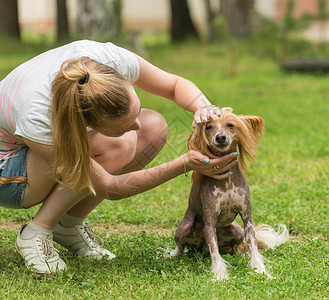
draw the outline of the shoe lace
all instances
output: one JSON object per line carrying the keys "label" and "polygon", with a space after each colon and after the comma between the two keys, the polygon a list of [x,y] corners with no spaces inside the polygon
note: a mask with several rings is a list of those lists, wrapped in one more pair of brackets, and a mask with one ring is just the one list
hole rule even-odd
{"label": "shoe lace", "polygon": [[93,244],[93,247],[99,247],[98,243],[97,242],[96,237],[101,241],[101,246],[102,248],[104,243],[102,238],[97,235],[96,236],[94,232],[93,230],[88,224],[84,224],[84,229],[86,233],[87,233]]}
{"label": "shoe lace", "polygon": [[53,257],[55,254],[54,249],[55,251],[55,249],[52,242],[51,238],[48,236],[40,235],[41,247],[41,252],[45,259],[49,259]]}

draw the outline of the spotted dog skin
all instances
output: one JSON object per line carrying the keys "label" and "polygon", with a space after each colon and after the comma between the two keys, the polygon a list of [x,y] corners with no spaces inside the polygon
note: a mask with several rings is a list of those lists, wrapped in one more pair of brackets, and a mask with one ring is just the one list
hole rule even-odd
{"label": "spotted dog skin", "polygon": [[[225,180],[219,181],[209,177],[203,176],[200,183],[194,183],[192,186],[189,199],[189,205],[186,213],[176,231],[175,237],[175,241],[177,245],[182,251],[184,247],[194,248],[201,251],[208,250],[208,246],[206,242],[204,230],[211,231],[216,227],[216,232],[217,242],[220,253],[227,254],[234,254],[234,249],[239,249],[239,245],[243,242],[244,234],[243,230],[235,221],[236,216],[240,214],[245,224],[248,224],[248,233],[252,236],[248,240],[249,244],[254,243],[255,233],[252,229],[253,225],[251,218],[251,204],[248,184],[244,176],[237,166],[233,170],[233,175]],[[204,220],[206,220],[207,226],[205,226]]]}
{"label": "spotted dog skin", "polygon": [[[240,151],[239,163],[232,168],[233,174],[224,180],[217,180],[198,173],[193,173],[193,182],[189,197],[188,207],[184,217],[177,229],[175,234],[176,250],[173,251],[171,256],[182,254],[185,247],[193,248],[201,251],[209,250],[212,261],[212,270],[215,275],[215,280],[219,281],[228,278],[227,264],[220,254],[234,254],[236,250],[242,252],[244,239],[251,258],[251,267],[260,273],[266,273],[262,258],[258,251],[255,228],[252,218],[252,209],[248,184],[242,172],[245,168],[245,158],[254,159],[257,147],[262,134],[264,123],[262,118],[255,116],[236,116],[230,110],[220,116],[212,119],[192,133],[189,140],[189,148],[198,151],[210,157],[221,156],[236,151]],[[241,215],[244,225],[244,231],[235,221],[236,216]]]}

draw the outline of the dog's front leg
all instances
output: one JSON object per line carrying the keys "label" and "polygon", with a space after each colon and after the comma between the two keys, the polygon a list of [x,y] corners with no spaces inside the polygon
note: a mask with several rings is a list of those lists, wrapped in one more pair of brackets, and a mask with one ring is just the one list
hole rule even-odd
{"label": "dog's front leg", "polygon": [[250,268],[255,270],[258,273],[263,273],[267,274],[264,263],[264,257],[259,253],[257,245],[255,226],[254,223],[251,218],[247,218],[244,222],[244,229],[245,239],[248,249],[251,260],[250,264]]}
{"label": "dog's front leg", "polygon": [[226,279],[228,279],[228,268],[229,264],[223,259],[219,253],[217,238],[216,233],[216,229],[215,224],[209,222],[205,222],[204,228],[204,232],[207,245],[208,245],[212,261],[212,265],[211,270],[214,274],[215,278],[216,281],[220,281]]}

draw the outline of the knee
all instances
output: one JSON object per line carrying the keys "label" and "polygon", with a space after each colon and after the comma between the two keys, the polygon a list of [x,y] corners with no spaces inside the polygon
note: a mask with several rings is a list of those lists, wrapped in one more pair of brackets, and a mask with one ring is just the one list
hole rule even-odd
{"label": "knee", "polygon": [[[126,137],[118,141],[118,145],[117,145],[115,153],[113,153],[114,156],[112,161],[116,161],[119,162],[120,160],[120,168],[130,163],[134,158],[136,154],[137,146],[137,136],[135,132],[129,132]],[[111,148],[111,151],[107,150],[110,152],[114,151]]]}
{"label": "knee", "polygon": [[135,156],[137,147],[137,139],[134,133],[134,136],[132,136],[120,142],[117,148],[117,151],[119,155],[119,157],[124,157],[127,162],[128,162],[132,161]]}
{"label": "knee", "polygon": [[98,142],[93,148],[94,157],[97,162],[102,165],[104,169],[110,173],[113,173],[120,169],[132,161],[136,153],[137,145],[137,136],[136,132],[132,131],[125,134],[124,136],[116,138],[105,138]]}
{"label": "knee", "polygon": [[140,117],[141,121],[140,136],[142,136],[146,143],[150,142],[155,143],[157,147],[162,147],[166,143],[168,136],[168,127],[167,123],[165,119],[161,114],[157,112],[152,110],[144,109],[141,113]]}

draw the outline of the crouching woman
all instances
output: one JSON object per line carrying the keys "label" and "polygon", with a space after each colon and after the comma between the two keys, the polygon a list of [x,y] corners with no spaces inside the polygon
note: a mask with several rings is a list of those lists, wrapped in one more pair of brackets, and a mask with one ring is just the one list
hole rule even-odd
{"label": "crouching woman", "polygon": [[[105,199],[116,200],[146,191],[190,170],[195,170],[218,179],[227,178],[234,163],[232,153],[222,158],[210,159],[195,151],[190,151],[174,160],[150,169],[142,170],[157,154],[166,142],[167,125],[163,117],[157,112],[141,108],[141,104],[132,85],[151,93],[170,99],[178,105],[195,113],[193,125],[205,121],[220,110],[209,106],[209,101],[204,97],[196,97],[201,92],[193,83],[178,76],[164,72],[133,53],[109,43],[99,43],[91,41],[78,41],[43,53],[18,67],[0,82],[0,205],[9,208],[28,208],[43,203],[32,220],[21,228],[16,240],[16,248],[23,258],[27,267],[38,273],[54,272],[66,269],[66,265],[55,250],[53,240],[82,257],[111,259],[116,256],[96,243],[92,229],[84,221],[90,212]],[[145,156],[145,149],[151,145],[154,151]]]}

